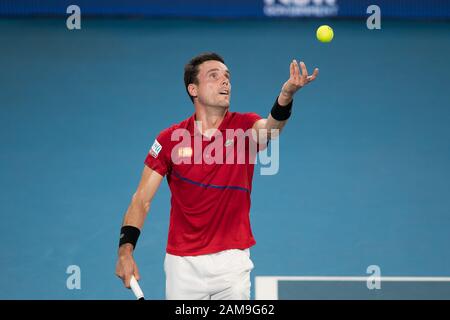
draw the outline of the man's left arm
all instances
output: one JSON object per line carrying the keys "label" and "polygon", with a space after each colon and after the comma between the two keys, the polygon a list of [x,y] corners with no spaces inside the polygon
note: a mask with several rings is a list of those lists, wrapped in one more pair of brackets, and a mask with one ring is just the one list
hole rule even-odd
{"label": "man's left arm", "polygon": [[[296,60],[293,60],[290,65],[290,77],[284,84],[279,95],[276,100],[272,109],[269,115],[266,119],[261,119],[255,122],[252,128],[255,129],[258,139],[258,144],[262,145],[267,144],[267,140],[271,139],[279,135],[281,131],[286,124],[290,115],[293,102],[293,98],[296,92],[301,88],[311,82],[317,77],[319,70],[315,67],[313,74],[309,76],[306,66],[302,60],[299,65]],[[272,132],[273,128],[277,131]]]}

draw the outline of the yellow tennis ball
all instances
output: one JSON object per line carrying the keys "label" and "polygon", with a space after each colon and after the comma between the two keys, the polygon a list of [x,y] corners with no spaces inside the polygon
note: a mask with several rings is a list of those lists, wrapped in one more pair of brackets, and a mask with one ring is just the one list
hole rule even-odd
{"label": "yellow tennis ball", "polygon": [[316,36],[319,41],[327,43],[327,42],[331,42],[334,36],[334,34],[333,30],[330,26],[326,25],[323,25],[319,27],[316,32]]}

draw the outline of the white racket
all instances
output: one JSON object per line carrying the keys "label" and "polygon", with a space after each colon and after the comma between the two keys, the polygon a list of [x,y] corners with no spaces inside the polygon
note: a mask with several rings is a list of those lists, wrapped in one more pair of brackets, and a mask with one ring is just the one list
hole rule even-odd
{"label": "white racket", "polygon": [[133,292],[136,297],[137,300],[145,300],[143,292],[140,287],[137,281],[134,276],[135,275],[132,275],[130,281],[130,286]]}

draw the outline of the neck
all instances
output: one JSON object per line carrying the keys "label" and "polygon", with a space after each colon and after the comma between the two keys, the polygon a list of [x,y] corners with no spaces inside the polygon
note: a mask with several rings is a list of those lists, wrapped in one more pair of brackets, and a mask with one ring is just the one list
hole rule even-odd
{"label": "neck", "polygon": [[203,135],[210,137],[214,133],[210,134],[204,134],[208,130],[215,131],[220,125],[225,116],[226,112],[227,112],[228,108],[220,107],[205,106],[197,104],[195,106],[195,118],[196,122],[201,121],[201,128],[197,127]]}

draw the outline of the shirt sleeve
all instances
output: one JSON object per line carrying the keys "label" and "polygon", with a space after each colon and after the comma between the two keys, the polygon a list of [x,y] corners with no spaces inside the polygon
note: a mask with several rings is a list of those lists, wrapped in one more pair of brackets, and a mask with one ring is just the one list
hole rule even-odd
{"label": "shirt sleeve", "polygon": [[154,141],[145,159],[144,164],[153,170],[164,176],[170,171],[171,167],[170,155],[171,153],[171,146],[170,133],[168,129],[161,132]]}
{"label": "shirt sleeve", "polygon": [[[262,119],[262,117],[256,113],[243,113],[243,123],[242,127],[244,131],[245,131],[252,128],[255,122],[261,119]],[[267,148],[269,141],[267,141],[267,144],[257,144],[257,152],[261,151]]]}
{"label": "shirt sleeve", "polygon": [[255,122],[261,119],[262,119],[262,117],[256,113],[243,113],[243,123],[242,128],[245,132],[248,129],[252,128]]}

